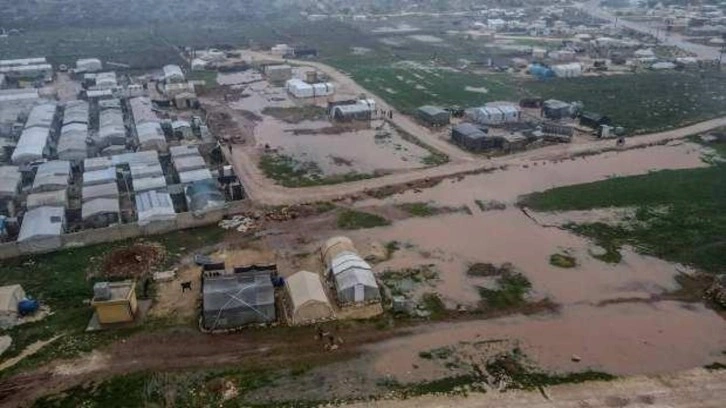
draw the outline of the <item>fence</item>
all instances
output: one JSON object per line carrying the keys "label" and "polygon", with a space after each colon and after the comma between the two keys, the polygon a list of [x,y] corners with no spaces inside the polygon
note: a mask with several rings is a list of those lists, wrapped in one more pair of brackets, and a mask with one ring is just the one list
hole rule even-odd
{"label": "fence", "polygon": [[144,236],[158,235],[175,231],[200,227],[215,224],[227,216],[238,214],[249,209],[248,201],[235,201],[226,204],[223,208],[198,214],[188,212],[178,214],[174,220],[152,223],[143,226],[136,223],[114,225],[105,228],[91,229],[60,235],[60,244],[54,247],[40,246],[34,246],[32,242],[10,242],[0,244],[0,260],[29,255],[53,252],[62,249],[74,248],[129,239]]}

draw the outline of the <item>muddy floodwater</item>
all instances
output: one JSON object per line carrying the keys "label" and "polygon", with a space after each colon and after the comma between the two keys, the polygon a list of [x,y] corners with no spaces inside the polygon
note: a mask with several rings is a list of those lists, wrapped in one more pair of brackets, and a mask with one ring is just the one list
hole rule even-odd
{"label": "muddy floodwater", "polygon": [[[622,248],[622,262],[615,264],[606,263],[591,256],[593,242],[562,229],[544,226],[542,222],[558,224],[569,218],[576,220],[601,219],[614,221],[633,209],[594,211],[590,218],[585,212],[534,215],[535,221],[513,205],[519,195],[560,186],[591,182],[609,177],[642,174],[655,170],[699,167],[704,166],[699,145],[685,144],[660,146],[555,162],[523,162],[504,170],[445,181],[434,188],[357,203],[362,207],[411,202],[427,201],[440,206],[468,206],[472,214],[461,213],[400,220],[389,226],[350,234],[356,243],[400,241],[402,248],[389,260],[374,266],[377,272],[420,265],[432,265],[440,272],[435,288],[448,306],[475,306],[480,299],[476,286],[492,285],[484,278],[472,278],[465,273],[472,262],[511,263],[532,282],[531,300],[548,298],[561,306],[558,313],[535,316],[516,316],[492,320],[440,325],[422,328],[419,333],[376,346],[372,366],[379,375],[392,375],[405,382],[451,375],[452,371],[440,362],[420,358],[418,352],[440,347],[456,347],[478,341],[501,340],[508,347],[519,346],[542,368],[560,371],[594,369],[616,374],[653,373],[683,369],[726,360],[726,322],[714,312],[697,303],[690,304],[671,301],[645,301],[654,295],[677,289],[676,276],[688,268]],[[549,256],[564,251],[575,258],[578,266],[568,269],[550,265]],[[474,200],[497,200],[507,205],[504,210],[480,211]],[[572,361],[573,354],[580,357],[580,362]]]}
{"label": "muddy floodwater", "polygon": [[[602,307],[579,305],[564,307],[559,314],[537,317],[516,316],[491,320],[438,325],[424,328],[418,333],[374,346],[373,368],[381,375],[390,374],[403,381],[419,380],[441,370],[436,362],[420,358],[417,352],[447,346],[457,347],[461,342],[483,342],[489,340],[512,340],[543,369],[557,371],[576,371],[590,369],[616,374],[634,374],[667,372],[700,366],[723,359],[722,351],[726,349],[726,325],[721,318],[701,305],[675,302],[659,302],[654,304],[619,304]],[[580,357],[580,362],[571,361],[573,355]]]}
{"label": "muddy floodwater", "polygon": [[[643,174],[653,170],[690,168],[707,166],[700,158],[703,151],[701,146],[689,143],[684,143],[674,146],[664,145],[647,148],[605,153],[600,155],[561,160],[556,162],[544,160],[533,161],[525,160],[502,171],[465,177],[461,180],[445,180],[436,187],[419,192],[410,191],[403,194],[390,197],[385,202],[432,201],[442,205],[474,205],[474,200],[496,200],[512,202],[520,195],[561,186],[585,183],[601,180],[610,177]],[[367,200],[359,203],[361,206],[377,204],[379,200]]]}
{"label": "muddy floodwater", "polygon": [[425,167],[422,160],[430,154],[426,149],[404,140],[397,131],[381,120],[372,120],[369,127],[359,123],[359,128],[351,129],[326,120],[305,120],[298,123],[287,123],[262,113],[265,107],[274,107],[287,108],[296,106],[301,101],[293,101],[282,88],[271,86],[264,81],[247,86],[244,98],[229,104],[234,109],[253,113],[257,118],[254,134],[256,145],[261,148],[268,146],[282,154],[288,155],[302,162],[315,162],[324,174],[340,174],[354,171],[362,173],[389,172]]}

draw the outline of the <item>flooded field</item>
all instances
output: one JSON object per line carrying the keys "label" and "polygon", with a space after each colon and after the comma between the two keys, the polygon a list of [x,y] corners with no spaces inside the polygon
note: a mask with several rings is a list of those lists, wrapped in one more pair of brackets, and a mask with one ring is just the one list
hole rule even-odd
{"label": "flooded field", "polygon": [[[404,140],[397,131],[382,120],[373,120],[369,122],[343,123],[333,123],[325,117],[312,120],[307,119],[289,123],[265,114],[265,108],[297,108],[314,105],[321,107],[326,106],[328,98],[318,98],[308,101],[295,100],[286,93],[283,88],[272,86],[264,81],[248,85],[244,93],[244,97],[229,104],[233,109],[251,113],[255,118],[254,138],[256,147],[275,151],[305,163],[314,162],[325,175],[348,173],[352,171],[363,173],[386,172],[425,167],[422,161],[429,153],[426,149]],[[235,75],[234,80],[241,81],[240,74],[228,74],[226,80]],[[336,92],[335,100],[344,97]]]}
{"label": "flooded field", "polygon": [[[586,156],[552,161],[551,154],[545,152],[536,160],[521,160],[518,165],[509,166],[506,170],[445,181],[433,188],[422,191],[411,191],[385,199],[385,203],[392,203],[418,201],[432,201],[440,205],[467,205],[474,206],[475,200],[496,200],[513,203],[519,195],[540,191],[561,186],[592,182],[610,177],[643,174],[653,170],[691,168],[707,166],[701,159],[703,148],[697,144],[684,143],[673,146],[664,145],[618,152],[614,151],[594,156]],[[375,205],[379,200],[367,200],[359,203],[360,206]]]}

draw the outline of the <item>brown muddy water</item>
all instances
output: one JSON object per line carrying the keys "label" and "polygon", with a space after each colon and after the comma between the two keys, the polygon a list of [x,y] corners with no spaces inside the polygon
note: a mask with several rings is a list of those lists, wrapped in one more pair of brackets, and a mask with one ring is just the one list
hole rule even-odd
{"label": "brown muddy water", "polygon": [[[455,206],[465,204],[473,206],[475,200],[498,200],[513,203],[519,195],[540,191],[556,187],[592,182],[610,177],[643,174],[654,170],[691,168],[707,166],[701,159],[703,149],[698,144],[684,143],[676,146],[667,145],[616,152],[608,152],[600,155],[561,160],[555,162],[544,160],[532,161],[524,159],[502,171],[465,177],[461,180],[445,180],[436,187],[419,192],[411,191],[387,198],[386,203],[421,201],[433,201],[440,205]],[[381,204],[379,200],[365,200],[357,204],[361,206]]]}
{"label": "brown muddy water", "polygon": [[[421,359],[419,351],[448,346],[458,347],[461,342],[478,342],[507,339],[517,344],[537,365],[546,370],[560,371],[599,370],[618,375],[669,372],[707,364],[724,358],[722,351],[726,349],[726,325],[722,319],[700,305],[675,302],[659,302],[652,304],[632,303],[597,307],[582,305],[564,307],[559,314],[537,317],[518,316],[482,321],[435,325],[422,328],[420,333],[379,344],[371,348],[374,355],[372,362],[374,369],[382,375],[390,374],[402,381],[414,381],[430,377],[432,373],[440,372],[437,362]],[[571,361],[574,354],[580,357],[580,362]]]}
{"label": "brown muddy water", "polygon": [[[371,173],[377,171],[388,172],[425,167],[421,160],[430,154],[426,149],[403,140],[397,131],[381,120],[372,120],[370,128],[350,131],[341,130],[340,133],[329,134],[322,129],[334,126],[329,120],[304,121],[297,123],[287,123],[261,114],[265,107],[291,107],[296,105],[281,88],[271,87],[265,81],[251,85],[245,92],[247,96],[230,104],[231,108],[252,112],[263,119],[257,122],[254,132],[256,146],[260,148],[267,146],[302,162],[315,162],[326,175],[352,172]],[[383,126],[383,131],[379,133],[375,128]],[[298,130],[305,134],[294,134]]]}

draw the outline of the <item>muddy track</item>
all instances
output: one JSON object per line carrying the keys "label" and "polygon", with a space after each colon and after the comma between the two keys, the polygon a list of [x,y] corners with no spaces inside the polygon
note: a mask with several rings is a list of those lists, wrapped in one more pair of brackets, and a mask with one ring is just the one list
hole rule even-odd
{"label": "muddy track", "polygon": [[38,398],[91,382],[99,382],[112,376],[144,371],[165,372],[191,369],[258,368],[282,369],[294,363],[324,363],[348,359],[358,354],[360,347],[406,333],[404,331],[390,332],[377,330],[345,329],[334,332],[345,340],[344,345],[335,352],[325,351],[322,342],[315,339],[314,328],[291,330],[256,330],[224,335],[205,335],[193,329],[174,329],[161,332],[143,333],[112,345],[105,349],[72,360],[56,361],[34,370],[7,378],[0,381],[0,407],[29,406]]}

